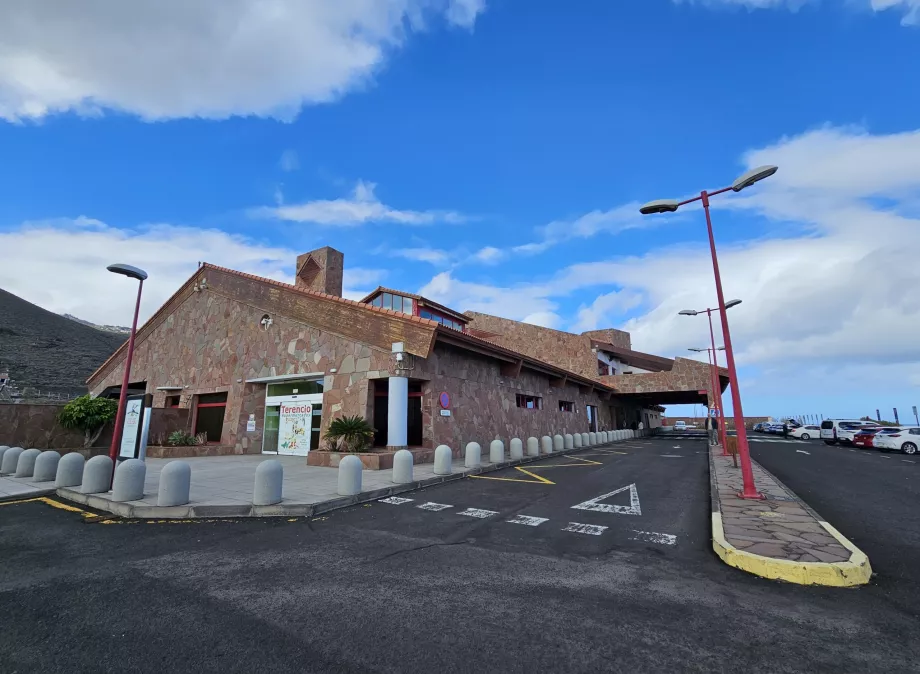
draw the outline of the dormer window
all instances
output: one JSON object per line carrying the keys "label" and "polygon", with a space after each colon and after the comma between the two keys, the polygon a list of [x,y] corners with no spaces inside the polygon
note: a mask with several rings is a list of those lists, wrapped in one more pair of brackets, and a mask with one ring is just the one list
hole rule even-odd
{"label": "dormer window", "polygon": [[391,293],[386,292],[380,294],[372,300],[371,305],[378,307],[412,315],[414,314],[413,301],[411,298]]}

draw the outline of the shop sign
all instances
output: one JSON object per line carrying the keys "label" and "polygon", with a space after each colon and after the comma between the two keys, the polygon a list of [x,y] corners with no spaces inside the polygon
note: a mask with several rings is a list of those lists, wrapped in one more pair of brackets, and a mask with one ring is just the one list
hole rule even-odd
{"label": "shop sign", "polygon": [[278,454],[297,455],[307,455],[310,448],[310,438],[312,423],[312,405],[308,403],[281,403],[279,421]]}

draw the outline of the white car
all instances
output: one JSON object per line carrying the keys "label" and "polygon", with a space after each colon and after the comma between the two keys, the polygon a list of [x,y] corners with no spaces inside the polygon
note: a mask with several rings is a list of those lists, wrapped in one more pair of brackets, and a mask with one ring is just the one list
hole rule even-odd
{"label": "white car", "polygon": [[[878,433],[873,439],[873,446],[883,451],[892,450],[899,450],[907,454],[913,455],[917,453],[920,446],[920,428],[916,427],[902,427],[897,429],[887,429],[885,433]],[[897,432],[889,432],[894,430]]]}
{"label": "white car", "polygon": [[673,427],[673,430],[678,431],[682,431],[687,430],[688,427],[685,421],[676,421]]}
{"label": "white car", "polygon": [[805,425],[789,430],[789,436],[791,437],[804,440],[816,439],[820,438],[820,427],[815,425]]}
{"label": "white car", "polygon": [[875,422],[856,420],[839,419],[837,420],[825,419],[820,426],[820,437],[826,444],[831,445],[835,444],[839,441],[843,444],[851,444],[855,433],[863,428],[880,426]]}

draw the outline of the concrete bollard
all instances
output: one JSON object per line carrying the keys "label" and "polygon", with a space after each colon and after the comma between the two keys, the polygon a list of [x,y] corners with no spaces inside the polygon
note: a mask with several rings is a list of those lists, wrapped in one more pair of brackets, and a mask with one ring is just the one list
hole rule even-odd
{"label": "concrete bollard", "polygon": [[15,473],[20,455],[26,450],[20,447],[9,447],[4,453],[2,459],[0,462],[0,474],[5,475]]}
{"label": "concrete bollard", "polygon": [[574,442],[573,435],[568,433],[563,436],[564,440],[564,449],[574,449]]}
{"label": "concrete bollard", "polygon": [[581,448],[583,445],[582,438],[581,434],[577,433],[573,435],[573,444],[574,448]]}
{"label": "concrete bollard", "polygon": [[548,454],[552,453],[553,442],[551,437],[547,435],[541,438],[541,452],[544,454]]}
{"label": "concrete bollard", "polygon": [[63,455],[58,463],[55,480],[55,487],[59,488],[79,486],[82,482],[85,460],[81,454],[74,452]]}
{"label": "concrete bollard", "polygon": [[561,434],[557,434],[553,436],[553,452],[559,452],[564,450],[564,439]]}
{"label": "concrete bollard", "polygon": [[129,459],[122,462],[116,467],[112,492],[112,501],[121,502],[139,500],[144,497],[144,486],[146,475],[146,464],[141,459]]}
{"label": "concrete bollard", "polygon": [[627,434],[628,439],[634,439],[635,437],[635,431],[630,429],[629,431],[628,429],[628,436]]}
{"label": "concrete bollard", "polygon": [[590,437],[589,433],[582,433],[581,436],[582,440],[582,444],[585,448],[590,446]]}
{"label": "concrete bollard", "polygon": [[174,460],[166,464],[161,471],[159,480],[157,506],[175,506],[184,505],[189,503],[191,466],[186,461]]}
{"label": "concrete bollard", "polygon": [[392,477],[392,481],[397,484],[408,484],[413,482],[413,464],[414,458],[412,452],[406,449],[396,451],[394,456]]}
{"label": "concrete bollard", "polygon": [[33,482],[42,482],[54,480],[56,475],[60,459],[60,455],[57,451],[43,451],[36,460],[34,469],[33,478]]}
{"label": "concrete bollard", "polygon": [[535,437],[528,437],[527,442],[527,456],[539,456],[540,451],[539,448],[539,440]]}
{"label": "concrete bollard", "polygon": [[446,445],[440,445],[435,449],[434,460],[434,466],[433,471],[435,475],[447,475],[451,474],[453,457],[450,447]]}
{"label": "concrete bollard", "polygon": [[338,482],[337,493],[342,496],[351,496],[359,494],[362,489],[362,481],[363,465],[361,461],[357,456],[350,455],[342,458],[339,463],[338,472]]}
{"label": "concrete bollard", "polygon": [[81,492],[85,494],[92,494],[101,493],[109,491],[112,481],[113,462],[109,456],[101,455],[93,457],[87,461],[83,473],[83,479],[81,488]]}
{"label": "concrete bollard", "polygon": [[501,463],[505,461],[504,445],[501,440],[495,439],[490,444],[490,463]]}
{"label": "concrete bollard", "polygon": [[612,432],[606,431],[603,433],[604,439],[604,443],[608,443],[612,440],[611,433]]}
{"label": "concrete bollard", "polygon": [[481,464],[481,448],[479,444],[475,442],[471,442],[467,444],[465,451],[465,468],[478,468]]}
{"label": "concrete bollard", "polygon": [[523,445],[522,441],[518,438],[512,438],[510,442],[510,457],[511,461],[523,459]]}
{"label": "concrete bollard", "polygon": [[255,471],[254,480],[252,502],[254,506],[266,506],[281,503],[283,496],[283,465],[275,459],[269,459],[260,462]]}
{"label": "concrete bollard", "polygon": [[597,439],[597,433],[595,432],[589,432],[589,445],[592,446],[598,444]]}
{"label": "concrete bollard", "polygon": [[31,448],[23,451],[20,455],[18,459],[14,476],[18,478],[23,477],[32,477],[34,473],[35,462],[38,457],[42,453],[40,449]]}
{"label": "concrete bollard", "polygon": [[0,445],[0,466],[2,466],[2,459],[3,455],[10,447],[5,445]]}

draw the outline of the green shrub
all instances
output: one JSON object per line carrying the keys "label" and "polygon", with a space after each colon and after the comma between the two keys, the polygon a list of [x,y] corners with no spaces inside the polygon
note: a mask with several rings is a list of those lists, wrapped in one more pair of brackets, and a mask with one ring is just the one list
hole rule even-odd
{"label": "green shrub", "polygon": [[114,420],[117,416],[118,404],[115,400],[104,398],[93,398],[88,395],[84,395],[69,402],[59,413],[58,420],[63,428],[82,431],[84,435],[84,447],[91,447],[102,432],[106,424]]}
{"label": "green shrub", "polygon": [[332,451],[361,452],[369,448],[373,440],[375,430],[361,415],[339,417],[332,420],[325,435],[325,446]]}
{"label": "green shrub", "polygon": [[197,438],[194,436],[183,430],[176,430],[169,434],[167,441],[167,444],[174,447],[179,446],[193,446],[198,444]]}

